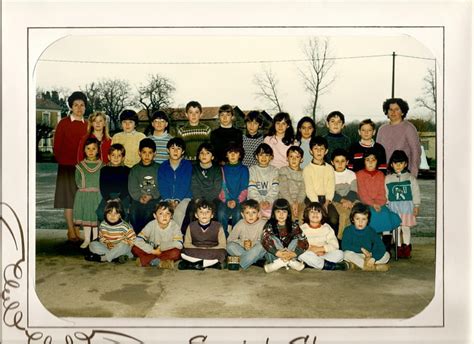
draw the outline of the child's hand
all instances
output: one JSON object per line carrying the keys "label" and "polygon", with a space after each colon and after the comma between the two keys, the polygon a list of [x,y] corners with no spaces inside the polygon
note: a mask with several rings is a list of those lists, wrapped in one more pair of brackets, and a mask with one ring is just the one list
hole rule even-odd
{"label": "child's hand", "polygon": [[142,195],[140,198],[140,203],[145,204],[146,204],[152,199],[151,195]]}
{"label": "child's hand", "polygon": [[377,211],[375,212],[379,212],[381,210],[381,206],[379,205],[374,204],[373,208]]}
{"label": "child's hand", "polygon": [[419,207],[414,207],[413,213],[416,218],[419,214]]}
{"label": "child's hand", "polygon": [[236,206],[236,202],[233,200],[231,200],[227,202],[227,207],[231,208],[229,209],[234,209]]}
{"label": "child's hand", "polygon": [[110,242],[106,242],[105,244],[108,249],[112,249],[113,248],[113,244]]}

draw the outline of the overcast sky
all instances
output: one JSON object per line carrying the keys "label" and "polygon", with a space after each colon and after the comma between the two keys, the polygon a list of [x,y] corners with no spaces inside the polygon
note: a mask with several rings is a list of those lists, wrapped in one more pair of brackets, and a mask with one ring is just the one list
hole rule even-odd
{"label": "overcast sky", "polygon": [[[308,114],[309,94],[305,92],[299,70],[305,68],[305,62],[294,62],[207,64],[203,62],[236,62],[298,60],[305,59],[301,49],[309,36],[289,32],[275,36],[251,34],[242,35],[237,31],[230,35],[203,35],[197,29],[194,35],[125,35],[121,34],[105,35],[98,32],[94,35],[73,34],[54,41],[43,51],[34,71],[37,87],[47,90],[58,86],[73,91],[82,88],[87,84],[105,78],[127,79],[134,88],[145,81],[148,75],[157,73],[172,80],[176,88],[173,98],[175,106],[182,106],[190,100],[197,100],[204,106],[219,106],[226,103],[237,105],[244,110],[265,109],[273,114],[268,102],[256,97],[257,89],[253,82],[254,75],[261,72],[264,66],[270,66],[279,82],[278,87],[283,110],[289,112],[295,122],[301,117]],[[376,121],[385,119],[381,107],[382,102],[391,95],[392,56],[351,58],[374,55],[391,55],[394,50],[397,55],[407,55],[419,57],[424,59],[396,56],[395,96],[405,99],[410,103],[410,116],[427,116],[428,112],[415,106],[415,98],[422,95],[423,79],[428,67],[434,68],[433,55],[424,45],[408,35],[389,36],[385,35],[354,34],[341,36],[335,35],[330,36],[331,56],[337,58],[330,76],[336,77],[328,92],[320,97],[318,115],[322,116],[334,110],[343,111],[348,121],[361,120],[369,117]],[[85,61],[118,62],[137,62],[141,64],[93,63],[84,63]],[[62,60],[83,62],[52,62],[43,60]],[[31,44],[36,43],[33,34]],[[156,61],[163,64],[149,64]]]}

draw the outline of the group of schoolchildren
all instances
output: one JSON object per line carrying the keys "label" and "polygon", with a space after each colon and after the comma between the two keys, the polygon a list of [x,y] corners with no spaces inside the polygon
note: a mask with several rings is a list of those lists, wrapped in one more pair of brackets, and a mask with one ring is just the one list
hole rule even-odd
{"label": "group of schoolchildren", "polygon": [[[173,269],[177,260],[179,270],[234,267],[245,269],[258,264],[268,273],[283,268],[301,271],[305,266],[322,270],[344,270],[355,268],[370,271],[387,271],[393,237],[398,235],[397,257],[411,257],[410,228],[419,212],[420,196],[416,179],[407,169],[408,155],[398,149],[387,161],[384,148],[374,141],[375,125],[369,118],[359,124],[360,141],[353,144],[342,132],[345,116],[337,110],[327,116],[328,135],[316,136],[316,125],[310,117],[304,117],[299,121],[295,135],[289,114],[283,112],[276,114],[266,136],[261,133],[263,120],[259,111],[251,111],[245,116],[246,134],[233,126],[234,115],[232,106],[224,105],[219,108],[220,127],[213,130],[201,122],[202,108],[198,102],[190,101],[185,108],[188,123],[177,129],[176,138],[168,133],[169,119],[163,111],[157,111],[152,116],[153,133],[148,137],[135,130],[139,118],[133,110],[124,110],[119,117],[123,131],[109,138],[104,114],[95,113],[89,117],[89,127],[96,135],[81,142],[78,155],[82,159],[76,166],[76,181],[78,188],[74,202],[74,224],[83,226],[85,239],[81,247],[86,249],[85,259],[90,261],[123,263],[136,256],[137,265]],[[101,131],[108,140],[98,140]]]}

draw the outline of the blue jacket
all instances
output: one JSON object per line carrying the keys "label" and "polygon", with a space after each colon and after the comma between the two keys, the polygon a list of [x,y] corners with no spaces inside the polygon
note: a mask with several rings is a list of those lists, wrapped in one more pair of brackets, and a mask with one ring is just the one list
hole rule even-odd
{"label": "blue jacket", "polygon": [[192,176],[192,163],[188,160],[182,159],[177,169],[173,170],[170,164],[169,159],[161,164],[158,170],[159,189],[161,197],[165,200],[182,200],[185,198],[192,198],[191,184]]}

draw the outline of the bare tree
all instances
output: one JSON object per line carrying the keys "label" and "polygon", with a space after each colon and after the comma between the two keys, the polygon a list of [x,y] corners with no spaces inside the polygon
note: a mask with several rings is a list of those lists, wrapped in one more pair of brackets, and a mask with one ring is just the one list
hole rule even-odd
{"label": "bare tree", "polygon": [[423,78],[424,84],[423,89],[423,96],[415,99],[416,103],[419,107],[425,108],[428,110],[436,117],[437,99],[436,91],[437,91],[436,79],[435,70],[432,68],[427,68],[427,75]]}
{"label": "bare tree", "polygon": [[88,100],[88,107],[90,107],[89,112],[96,111],[102,110],[102,106],[103,100],[101,96],[101,91],[98,87],[98,85],[95,81],[91,83],[86,85],[83,91],[85,94]]}
{"label": "bare tree", "polygon": [[262,73],[255,75],[253,80],[254,84],[258,87],[258,91],[256,93],[257,97],[264,99],[272,104],[272,109],[282,113],[282,107],[279,99],[277,87],[278,85],[278,80],[270,67],[266,66],[268,67],[264,67]]}
{"label": "bare tree", "polygon": [[172,97],[172,93],[176,90],[171,80],[158,74],[150,75],[149,74],[147,83],[140,85],[138,88],[137,102],[144,106],[150,119],[153,112],[165,108],[170,107],[173,101]]}
{"label": "bare tree", "polygon": [[316,112],[318,104],[319,96],[324,93],[335,80],[335,76],[331,77],[328,75],[334,64],[334,60],[330,57],[329,40],[325,39],[323,40],[317,37],[311,37],[306,43],[303,48],[303,52],[308,62],[305,68],[298,68],[301,76],[304,82],[305,89],[311,96],[311,111],[312,117],[316,122]]}
{"label": "bare tree", "polygon": [[113,125],[114,129],[119,127],[119,117],[120,113],[124,110],[126,106],[130,105],[130,93],[131,87],[128,81],[123,80],[119,79],[105,79],[97,82],[97,88],[101,99],[101,103],[102,109],[109,117]]}

